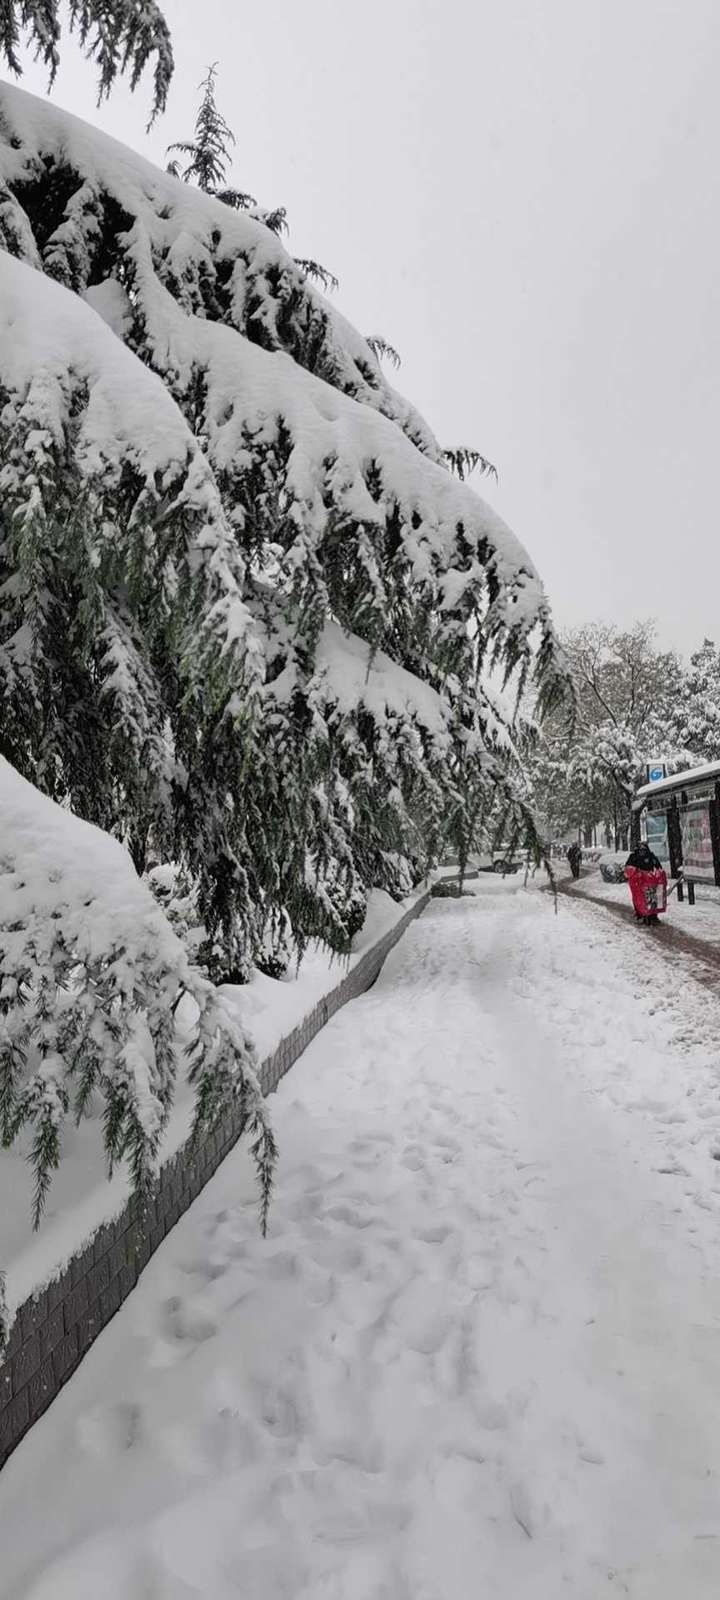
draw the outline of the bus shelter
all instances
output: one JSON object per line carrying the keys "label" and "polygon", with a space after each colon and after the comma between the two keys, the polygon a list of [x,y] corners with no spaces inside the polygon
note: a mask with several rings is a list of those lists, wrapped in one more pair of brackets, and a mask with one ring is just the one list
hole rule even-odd
{"label": "bus shelter", "polygon": [[636,834],[642,829],[652,850],[662,861],[670,878],[679,880],[678,898],[682,898],[682,880],[688,885],[688,898],[691,905],[695,903],[695,884],[704,883],[720,887],[720,761],[645,784],[637,791],[633,807]]}

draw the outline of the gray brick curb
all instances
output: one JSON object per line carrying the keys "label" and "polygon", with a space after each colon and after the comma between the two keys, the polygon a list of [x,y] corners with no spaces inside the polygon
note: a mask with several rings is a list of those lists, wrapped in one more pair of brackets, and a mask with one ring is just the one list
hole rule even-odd
{"label": "gray brick curb", "polygon": [[[18,1310],[0,1360],[0,1468],[68,1380],[96,1338],[134,1288],[140,1274],[161,1242],[194,1200],[240,1137],[243,1128],[238,1114],[230,1112],[221,1127],[193,1147],[187,1143],[162,1167],[155,1193],[142,1212],[132,1197],[116,1219],[102,1226],[53,1281],[23,1303]],[[340,1008],[369,989],[376,980],[386,958],[411,922],[425,909],[431,894],[429,888],[358,962],[261,1064],[259,1078],[264,1095],[270,1094],[321,1029]]]}

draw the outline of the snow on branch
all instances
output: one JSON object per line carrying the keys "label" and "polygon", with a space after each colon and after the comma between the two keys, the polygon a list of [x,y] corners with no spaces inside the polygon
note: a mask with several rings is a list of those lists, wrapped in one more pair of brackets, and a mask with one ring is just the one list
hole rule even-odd
{"label": "snow on branch", "polygon": [[200,756],[232,694],[242,701],[238,760],[252,726],[253,700],[265,669],[244,595],[245,567],[209,465],[165,385],[126,348],[87,304],[43,275],[0,251],[0,705],[5,753],[28,778],[127,842],[140,871],[149,845],[162,856],[183,845],[199,871],[215,871],[206,833],[199,833],[194,797],[202,782],[205,817],[224,815],[226,773],[199,770]]}
{"label": "snow on branch", "polygon": [[[199,399],[212,465],[233,472],[235,495],[246,503],[256,498],[257,462],[252,462],[252,493],[245,490],[238,467],[259,453],[273,451],[281,430],[288,436],[284,480],[292,509],[284,524],[301,530],[286,558],[296,572],[309,571],[310,550],[331,503],[338,513],[380,528],[397,512],[407,567],[426,605],[459,615],[483,605],[488,637],[512,636],[511,655],[521,654],[537,622],[552,651],[547,605],[531,561],[513,534],[467,486],[452,482],[430,456],[419,451],[397,426],[398,417],[378,415],[377,408],[392,413],[389,395],[355,382],[353,395],[322,380],[323,365],[337,366],[333,323],[283,248],[250,219],[165,176],[120,148],[76,122],[32,103],[28,120],[26,98],[14,89],[1,93],[14,131],[23,130],[22,150],[3,148],[0,163],[20,207],[39,162],[62,159],[74,193],[42,249],[53,270],[79,292],[88,291],[103,234],[111,220],[117,274],[127,290],[127,339],[165,378],[186,413]],[[317,373],[307,371],[308,335],[318,345]],[[131,225],[121,228],[109,218],[111,198]],[[289,301],[271,283],[279,269],[286,279]],[[286,310],[295,305],[300,324],[293,329]],[[282,341],[295,358],[292,362],[278,358]]]}
{"label": "snow on branch", "polygon": [[83,1118],[94,1100],[102,1105],[104,1146],[110,1172],[119,1161],[128,1162],[136,1192],[152,1185],[162,1135],[173,1102],[179,1055],[173,1008],[186,992],[197,1007],[188,1071],[197,1088],[196,1128],[213,1125],[229,1102],[240,1103],[251,1135],[260,1186],[262,1217],[266,1217],[274,1159],[274,1143],[257,1078],[252,1044],[206,979],[189,964],[183,947],[145,885],[138,879],[123,846],[41,794],[0,757],[0,1139],[7,1148],[23,1133],[29,1134],[35,1183],[34,1222],[37,1227],[51,1180],[62,1153],[63,1129],[68,1117]]}
{"label": "snow on branch", "polygon": [[286,349],[299,363],[327,371],[336,385],[394,419],[423,450],[439,461],[440,450],[424,420],[385,380],[364,339],[310,283],[267,222],[280,223],[279,213],[263,213],[260,220],[173,178],[105,134],[43,100],[3,83],[0,87],[0,243],[4,229],[7,248],[40,265],[41,253],[32,236],[35,195],[41,208],[37,215],[38,230],[48,228],[45,182],[50,171],[64,174],[57,225],[65,229],[63,188],[101,196],[105,226],[78,232],[86,253],[84,272],[63,280],[80,292],[101,276],[94,267],[104,242],[121,256],[116,240],[133,221],[149,246],[159,276],[202,315],[225,319],[249,337],[273,349]]}
{"label": "snow on branch", "polygon": [[312,259],[295,257],[295,264],[305,277],[319,283],[325,293],[338,291],[339,281],[334,274]]}
{"label": "snow on branch", "polygon": [[[512,758],[481,676],[494,668],[518,690],[534,674],[539,706],[561,693],[567,676],[539,578],[522,544],[464,480],[472,453],[461,452],[461,477],[453,477],[427,424],[388,384],[367,341],[323,298],[266,223],[160,171],[84,124],[13,89],[0,89],[0,237],[24,278],[15,297],[20,335],[5,378],[6,612],[3,626],[19,766],[54,795],[83,738],[95,739],[94,773],[112,756],[112,783],[77,797],[82,813],[122,834],[131,799],[133,859],[141,864],[151,835],[162,852],[174,827],[198,885],[214,975],[246,977],[269,928],[346,941],[361,896],[374,883],[400,893],[412,858],[434,850],[443,828],[443,797],[465,769],[457,806],[490,779],[490,760]],[[123,695],[120,757],[103,737],[103,695],[91,697],[97,679],[107,694]],[[31,707],[24,664],[30,660],[34,700],[48,708],[50,739],[37,717],[26,766],[19,731]],[[154,793],[132,783],[132,771],[159,772]],[[331,640],[343,640],[343,669],[323,657]],[[81,727],[80,710],[89,695],[98,712]],[[70,704],[58,740],[53,706]],[[273,608],[257,599],[265,582],[273,588]],[[72,617],[70,653],[60,619]]]}
{"label": "snow on branch", "polygon": [[395,369],[399,369],[401,365],[401,358],[397,350],[389,342],[379,335],[366,336],[366,342],[378,361],[384,358],[388,360]]}
{"label": "snow on branch", "polygon": [[[9,515],[5,561],[31,565],[27,580],[34,582],[42,555],[43,534],[57,545],[60,522],[58,496],[63,478],[76,476],[81,493],[64,525],[67,536],[82,545],[77,558],[88,576],[96,574],[108,593],[117,595],[120,581],[131,608],[147,583],[152,583],[160,620],[175,605],[182,608],[185,655],[203,657],[214,648],[227,662],[247,644],[250,620],[243,601],[244,567],[209,466],[165,385],[114,336],[94,311],[53,282],[4,253],[0,255],[0,397],[3,403],[0,481]],[[162,539],[150,533],[152,523],[163,521]],[[118,510],[128,538],[118,539]]]}

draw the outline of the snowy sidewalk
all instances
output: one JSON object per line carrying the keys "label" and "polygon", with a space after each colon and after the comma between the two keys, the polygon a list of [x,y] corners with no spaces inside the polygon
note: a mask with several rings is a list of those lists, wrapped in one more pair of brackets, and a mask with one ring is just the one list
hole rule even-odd
{"label": "snowy sidewalk", "polygon": [[637,1600],[709,1600],[720,1592],[720,1282],[720,1109],[717,1060],[718,1004],[678,961],[672,1000],[662,1000],[667,968],[651,944],[588,907],[522,889],[516,882],[480,881],[473,899],[433,902],[390,958],[376,987],[333,1019],[272,1100],[282,1158],[268,1241],[258,1238],[249,1164],[236,1152],[158,1252],[140,1285],[51,1410],[0,1474],[2,1597],[6,1600],[390,1600],[592,1600],[626,1594]]}

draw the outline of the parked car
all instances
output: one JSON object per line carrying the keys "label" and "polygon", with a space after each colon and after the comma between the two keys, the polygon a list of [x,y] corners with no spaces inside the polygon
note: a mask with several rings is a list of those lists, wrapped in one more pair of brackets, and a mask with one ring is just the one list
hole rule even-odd
{"label": "parked car", "polygon": [[609,861],[611,862],[601,862],[600,867],[600,873],[603,880],[608,883],[617,884],[625,882],[624,867],[620,862]]}
{"label": "parked car", "polygon": [[493,858],[492,870],[498,874],[509,874],[522,870],[525,864],[524,861],[514,856],[507,856],[503,853],[496,853]]}
{"label": "parked car", "polygon": [[515,872],[524,868],[526,862],[515,852],[508,856],[506,849],[499,847],[492,851],[476,855],[471,859],[474,869],[481,872],[493,872],[498,874]]}

